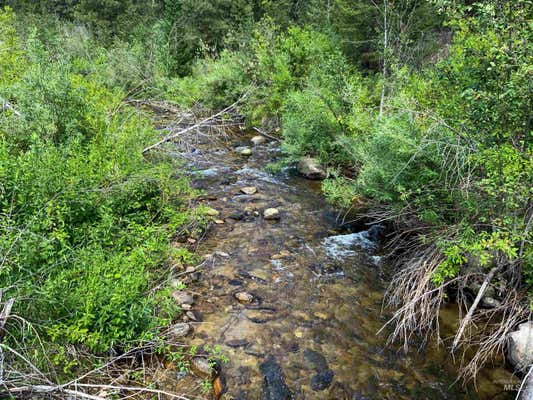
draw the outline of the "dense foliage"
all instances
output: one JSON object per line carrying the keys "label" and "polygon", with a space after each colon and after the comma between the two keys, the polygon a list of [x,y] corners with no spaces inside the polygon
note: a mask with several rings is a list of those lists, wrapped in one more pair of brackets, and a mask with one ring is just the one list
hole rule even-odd
{"label": "dense foliage", "polygon": [[0,241],[1,257],[0,283],[4,298],[16,298],[13,311],[32,325],[32,330],[24,323],[10,331],[9,343],[16,348],[21,337],[35,342],[34,350],[40,349],[37,340],[60,344],[56,354],[47,348],[48,356],[59,363],[68,362],[59,350],[65,344],[83,345],[92,351],[101,352],[114,348],[128,347],[154,336],[160,327],[172,321],[176,312],[167,285],[153,291],[154,283],[161,283],[170,262],[193,262],[192,254],[169,245],[173,237],[195,227],[199,218],[189,206],[189,200],[193,194],[186,179],[177,176],[178,166],[164,159],[147,162],[140,154],[144,146],[156,140],[157,136],[149,120],[122,102],[126,93],[105,84],[106,59],[102,59],[94,42],[95,52],[83,55],[66,51],[69,39],[56,32],[44,33],[33,31],[24,40],[15,31],[15,15],[7,8],[0,13],[1,50],[0,77],[0,96],[14,108],[0,114]]}

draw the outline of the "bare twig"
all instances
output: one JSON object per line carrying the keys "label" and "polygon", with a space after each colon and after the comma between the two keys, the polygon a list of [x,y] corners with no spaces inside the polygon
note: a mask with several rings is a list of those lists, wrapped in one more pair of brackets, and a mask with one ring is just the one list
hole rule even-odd
{"label": "bare twig", "polygon": [[466,316],[462,320],[459,328],[455,336],[454,341],[452,347],[452,352],[456,349],[463,335],[465,329],[471,320],[474,313],[486,290],[488,286],[493,278],[499,267],[493,267],[485,278],[479,290],[475,299]]}

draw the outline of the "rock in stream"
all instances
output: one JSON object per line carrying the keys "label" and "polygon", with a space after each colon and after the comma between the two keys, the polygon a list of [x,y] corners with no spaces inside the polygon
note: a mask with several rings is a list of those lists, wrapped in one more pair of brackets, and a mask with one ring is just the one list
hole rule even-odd
{"label": "rock in stream", "polygon": [[264,382],[260,400],[289,400],[293,398],[290,390],[285,382],[285,377],[279,364],[278,364],[271,355],[267,360],[260,365],[260,370],[264,377]]}

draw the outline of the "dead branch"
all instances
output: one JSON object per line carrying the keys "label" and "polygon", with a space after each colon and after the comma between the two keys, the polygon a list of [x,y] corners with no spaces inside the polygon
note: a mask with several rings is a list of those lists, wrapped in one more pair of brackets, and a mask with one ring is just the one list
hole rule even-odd
{"label": "dead branch", "polygon": [[0,343],[1,343],[3,336],[5,323],[10,315],[12,307],[14,303],[15,298],[11,298],[5,303],[2,311],[0,314]]}
{"label": "dead branch", "polygon": [[76,398],[82,398],[92,400],[107,400],[102,397],[82,392],[81,391],[62,388],[60,386],[46,385],[29,385],[27,386],[17,387],[8,389],[9,393],[46,393],[50,394],[55,392],[68,394],[73,396]]}
{"label": "dead branch", "polygon": [[85,384],[77,383],[76,386],[79,387],[90,388],[105,389],[126,391],[133,392],[148,393],[167,396],[173,399],[184,400],[191,400],[186,397],[169,392],[161,390],[153,389],[142,387],[116,386],[118,385],[93,384]]}
{"label": "dead branch", "polygon": [[486,290],[489,284],[500,267],[493,267],[485,278],[480,288],[474,301],[467,314],[463,319],[458,330],[453,343],[452,348],[452,352],[456,349],[467,325],[468,325],[471,320],[474,313]]}
{"label": "dead branch", "polygon": [[[82,398],[92,400],[105,400],[105,398],[97,395],[93,395],[76,389],[76,390],[66,388],[65,385],[28,385],[24,386],[18,387],[8,389],[9,393],[46,393],[50,394],[57,393],[63,393],[71,395],[78,398]],[[74,385],[77,387],[91,389],[103,389],[116,390],[129,392],[146,393],[155,394],[159,396],[166,396],[172,399],[183,400],[190,400],[186,397],[162,390],[153,389],[142,387],[134,387],[114,385],[96,384],[84,384],[78,383]]]}
{"label": "dead branch", "polygon": [[246,96],[246,94],[239,99],[231,105],[218,112],[217,113],[206,118],[199,122],[180,130],[176,132],[171,133],[156,143],[145,148],[142,152],[142,154],[145,154],[151,150],[165,143],[189,132],[207,125],[211,122],[235,109],[236,106],[243,101]]}
{"label": "dead branch", "polygon": [[281,141],[278,137],[271,135],[268,133],[267,133],[261,129],[257,127],[253,127],[253,129],[262,135],[278,142],[282,142]]}

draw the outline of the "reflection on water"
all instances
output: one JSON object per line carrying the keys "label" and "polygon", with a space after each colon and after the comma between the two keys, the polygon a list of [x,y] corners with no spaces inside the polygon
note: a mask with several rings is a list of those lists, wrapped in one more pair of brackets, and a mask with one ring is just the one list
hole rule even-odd
{"label": "reflection on water", "polygon": [[[208,205],[218,210],[224,223],[215,225],[196,250],[208,260],[202,271],[202,278],[191,287],[199,297],[194,309],[204,320],[194,324],[194,333],[188,342],[193,345],[220,344],[229,361],[221,366],[227,389],[224,399],[285,399],[289,390],[295,399],[473,399],[512,398],[496,380],[510,378],[503,370],[484,370],[478,382],[479,393],[455,383],[455,367],[443,347],[439,349],[432,345],[407,355],[386,345],[387,335],[375,335],[388,318],[382,311],[384,287],[378,246],[379,226],[367,232],[338,232],[334,211],[329,208],[320,195],[319,182],[308,181],[286,172],[276,177],[263,171],[276,146],[273,142],[253,148],[253,155],[247,158],[227,149],[212,148],[213,144],[203,146],[202,172],[194,177],[196,186],[204,189],[213,199]],[[190,376],[178,378],[177,372],[167,371],[166,386],[174,391],[194,391]],[[280,220],[268,221],[262,217],[262,210],[273,207],[280,211]],[[236,300],[236,293],[249,293],[255,300],[244,304]],[[258,193],[251,195],[240,194],[240,187],[255,186]],[[247,144],[247,138],[240,138],[235,146]]]}

